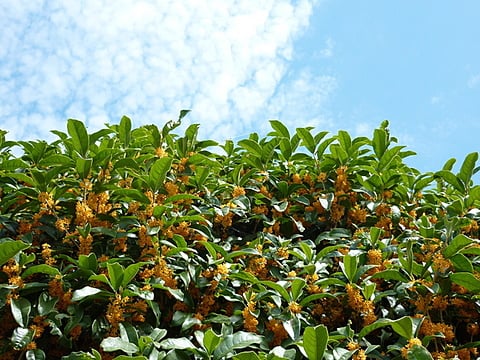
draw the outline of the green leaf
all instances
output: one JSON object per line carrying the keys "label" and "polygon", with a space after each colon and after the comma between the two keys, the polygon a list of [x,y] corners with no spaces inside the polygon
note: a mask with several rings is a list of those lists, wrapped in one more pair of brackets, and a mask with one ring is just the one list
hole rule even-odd
{"label": "green leaf", "polygon": [[383,129],[378,129],[378,128],[374,130],[374,134],[372,143],[374,151],[378,159],[380,159],[383,155],[388,146],[388,136],[387,132]]}
{"label": "green leaf", "polygon": [[305,280],[297,278],[292,281],[291,288],[292,300],[295,301],[301,296],[303,291],[302,291],[306,284]]}
{"label": "green leaf", "polygon": [[278,295],[282,296],[282,297],[285,301],[290,302],[292,301],[292,299],[290,295],[286,289],[280,284],[269,280],[264,280],[266,281],[261,281],[261,284],[265,285],[276,291]]}
{"label": "green leaf", "polygon": [[132,354],[138,352],[139,348],[134,344],[124,340],[118,337],[107,337],[102,341],[100,345],[103,350],[107,352],[122,351],[128,354]]}
{"label": "green leaf", "polygon": [[26,328],[29,323],[29,317],[31,310],[31,303],[25,298],[14,299],[12,298],[10,303],[11,307],[11,311],[14,318],[17,323],[22,327]]}
{"label": "green leaf", "polygon": [[288,334],[292,340],[296,341],[299,340],[301,333],[302,326],[301,322],[299,318],[295,316],[288,320],[282,322],[285,330]]}
{"label": "green leaf", "polygon": [[452,171],[451,170],[453,169],[453,165],[455,164],[457,160],[454,158],[449,158],[451,159],[447,160],[442,168],[442,170]]}
{"label": "green leaf", "polygon": [[309,360],[322,360],[324,355],[325,350],[327,345],[329,336],[327,328],[323,325],[319,325],[314,327],[309,326],[305,329],[303,337],[303,346]]}
{"label": "green leaf", "polygon": [[88,286],[86,286],[82,288],[74,291],[72,297],[72,301],[80,301],[88,297],[96,295],[102,292],[100,289]]}
{"label": "green leaf", "polygon": [[352,141],[350,136],[348,132],[344,130],[339,130],[337,136],[339,143],[343,150],[347,153],[348,153],[352,145]]}
{"label": "green leaf", "polygon": [[0,169],[8,172],[11,171],[15,171],[19,169],[28,169],[30,166],[30,164],[20,159],[9,159],[7,160],[3,160],[0,164]]}
{"label": "green leaf", "polygon": [[261,359],[255,352],[251,351],[246,351],[248,352],[242,352],[237,354],[233,356],[233,360],[261,360]]}
{"label": "green leaf", "polygon": [[209,354],[213,354],[214,351],[220,342],[222,338],[221,336],[216,334],[210,327],[204,334],[203,339],[203,345]]}
{"label": "green leaf", "polygon": [[275,131],[277,135],[282,137],[290,139],[290,135],[287,127],[281,122],[277,120],[270,120],[270,123],[272,127]]}
{"label": "green leaf", "polygon": [[116,262],[114,263],[107,263],[108,276],[110,281],[110,284],[113,290],[116,291],[122,286],[124,277],[124,271],[125,271],[124,267],[120,264]]}
{"label": "green leaf", "polygon": [[125,288],[136,275],[141,267],[146,264],[148,263],[146,262],[138,262],[140,263],[135,263],[128,266],[125,270],[123,274],[123,280],[121,284]]}
{"label": "green leaf", "polygon": [[470,291],[476,293],[480,292],[480,280],[477,279],[472,273],[468,272],[457,272],[455,273],[451,273],[450,276],[451,281],[455,283],[464,287]]}
{"label": "green leaf", "polygon": [[11,241],[9,240],[2,243],[0,243],[0,266],[4,264],[18,253],[21,251],[26,249],[30,247],[30,245],[22,242],[20,241]]}
{"label": "green leaf", "polygon": [[340,266],[342,270],[342,271],[346,277],[350,282],[354,282],[356,273],[357,273],[358,263],[358,256],[354,256],[347,254],[343,257],[343,262],[340,262]]}
{"label": "green leaf", "polygon": [[31,266],[25,270],[22,274],[22,278],[25,278],[29,276],[37,273],[41,273],[46,274],[52,276],[61,275],[60,271],[56,268],[52,266],[45,264],[38,264],[40,265],[35,265]]}
{"label": "green leaf", "polygon": [[80,157],[76,159],[76,168],[78,175],[79,173],[80,178],[84,179],[88,178],[93,163],[93,159],[89,158],[86,158]]}
{"label": "green leaf", "polygon": [[387,170],[391,168],[390,165],[395,162],[393,161],[396,159],[400,159],[398,155],[400,151],[405,146],[397,146],[390,149],[386,150],[380,159],[379,164],[378,162],[377,168],[379,171],[383,171]]}
{"label": "green leaf", "polygon": [[462,163],[460,171],[457,176],[462,180],[464,184],[468,187],[472,177],[474,173],[475,166],[479,156],[478,152],[474,152],[467,155],[463,163]]}
{"label": "green leaf", "polygon": [[88,255],[80,255],[79,258],[78,264],[81,269],[96,272],[98,265],[97,257],[96,257],[95,253],[91,253]]}
{"label": "green leaf", "polygon": [[457,273],[458,272],[466,272],[473,273],[474,269],[472,262],[464,255],[460,253],[458,253],[449,258],[449,259],[453,265]]}
{"label": "green leaf", "polygon": [[81,156],[86,158],[89,147],[89,137],[85,125],[81,121],[73,119],[69,119],[67,122],[67,130],[72,139],[72,144],[76,152]]}
{"label": "green leaf", "polygon": [[131,137],[131,120],[128,116],[123,116],[120,121],[119,128],[118,126],[119,134],[119,138],[122,143],[124,147],[128,147],[130,143]]}
{"label": "green leaf", "polygon": [[451,171],[443,170],[441,170],[435,173],[435,177],[440,178],[447,182],[447,183],[451,185],[458,191],[463,194],[465,193],[465,188],[464,184],[460,181],[458,177],[454,175]]}
{"label": "green leaf", "polygon": [[392,280],[399,281],[405,283],[409,282],[409,279],[404,275],[397,270],[392,269],[388,269],[386,270],[380,271],[372,275],[371,278],[379,278],[387,280]]}
{"label": "green leaf", "polygon": [[371,332],[377,329],[382,328],[386,326],[391,326],[394,331],[399,335],[407,339],[413,338],[414,329],[414,325],[412,319],[408,316],[404,316],[404,317],[394,320],[389,319],[385,318],[380,319],[369,325],[365,327],[359,332],[358,336],[360,339],[364,337]]}
{"label": "green leaf", "polygon": [[145,204],[149,204],[150,202],[149,198],[141,191],[136,189],[115,189],[113,192],[115,195],[129,199],[138,201],[141,203]]}
{"label": "green leaf", "polygon": [[61,165],[72,166],[73,164],[72,158],[65,155],[59,154],[52,154],[47,157],[42,159],[39,163],[40,166],[48,167],[49,166]]}
{"label": "green leaf", "polygon": [[119,323],[120,337],[122,340],[127,341],[131,343],[138,344],[139,339],[137,330],[136,329],[133,325],[127,322]]}
{"label": "green leaf", "polygon": [[263,153],[262,149],[258,143],[253,140],[249,139],[239,140],[238,145],[240,146],[244,149],[250,154],[254,155],[256,157],[261,158]]}
{"label": "green leaf", "polygon": [[88,353],[81,351],[77,351],[79,352],[73,352],[68,355],[63,356],[61,359],[62,360],[101,360],[101,356],[99,357],[96,356],[91,354],[92,353]]}
{"label": "green leaf", "polygon": [[38,315],[43,316],[45,316],[49,314],[53,311],[55,311],[55,306],[59,299],[55,297],[51,297],[49,294],[44,292],[39,296],[37,309],[38,311]]}
{"label": "green leaf", "polygon": [[153,165],[151,166],[149,174],[149,185],[153,190],[157,191],[161,187],[162,187],[165,180],[167,174],[171,168],[171,166],[173,159],[169,157],[164,157],[155,161]]}
{"label": "green leaf", "polygon": [[223,340],[218,346],[215,350],[213,355],[217,359],[223,358],[236,349],[241,349],[255,344],[259,345],[262,341],[264,337],[248,332],[239,331],[229,335],[224,336]]}
{"label": "green leaf", "polygon": [[444,249],[443,253],[444,257],[448,259],[449,258],[456,254],[466,247],[473,243],[473,240],[462,234],[459,234],[454,238],[448,246]]}
{"label": "green leaf", "polygon": [[298,135],[302,141],[302,145],[306,147],[309,152],[313,154],[315,151],[316,145],[313,137],[310,131],[306,128],[297,128],[296,131]]}
{"label": "green leaf", "polygon": [[164,349],[176,349],[180,350],[189,349],[195,349],[196,347],[190,340],[184,337],[180,338],[168,338],[160,342],[160,347]]}

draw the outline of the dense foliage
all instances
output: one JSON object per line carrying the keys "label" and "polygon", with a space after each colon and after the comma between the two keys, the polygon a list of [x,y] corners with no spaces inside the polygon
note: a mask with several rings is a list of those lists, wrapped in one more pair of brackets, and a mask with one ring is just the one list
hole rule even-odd
{"label": "dense foliage", "polygon": [[161,127],[150,125],[132,129],[131,120],[124,116],[119,123],[89,134],[82,121],[68,120],[66,133],[54,131],[57,141],[5,141],[5,132],[0,132],[0,358],[4,359],[284,359],[473,359],[480,355],[480,256],[479,227],[480,187],[472,182],[479,153],[469,154],[455,174],[453,158],[437,173],[421,173],[405,164],[404,158],[414,155],[390,135],[386,121],[369,137],[353,138],[344,130],[333,136],[310,128],[298,128],[293,135],[280,121],[271,121],[272,131],[262,139],[255,133],[237,142],[197,141],[198,124],[188,127],[182,136],[174,132],[188,111],[181,111],[180,118]]}

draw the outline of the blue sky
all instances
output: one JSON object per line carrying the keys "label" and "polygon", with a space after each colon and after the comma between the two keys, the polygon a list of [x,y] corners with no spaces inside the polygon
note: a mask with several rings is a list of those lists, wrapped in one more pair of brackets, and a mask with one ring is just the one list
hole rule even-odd
{"label": "blue sky", "polygon": [[131,117],[135,126],[152,123],[160,125],[177,116],[181,109],[193,109],[184,124],[201,123],[201,137],[219,140],[244,138],[251,132],[267,133],[269,119],[279,119],[289,127],[310,126],[335,133],[340,129],[348,130],[353,136],[368,135],[385,119],[390,120],[392,133],[404,145],[419,154],[408,162],[423,171],[439,170],[447,159],[454,156],[460,163],[468,153],[479,150],[480,118],[480,2],[475,0],[451,1],[432,1],[262,0],[154,1],[140,0],[30,1],[2,0],[0,4],[1,19],[0,46],[0,128],[7,130],[9,139],[55,139],[49,131],[53,129],[65,130],[68,117],[84,120],[92,132],[107,123],[117,123],[123,114]]}

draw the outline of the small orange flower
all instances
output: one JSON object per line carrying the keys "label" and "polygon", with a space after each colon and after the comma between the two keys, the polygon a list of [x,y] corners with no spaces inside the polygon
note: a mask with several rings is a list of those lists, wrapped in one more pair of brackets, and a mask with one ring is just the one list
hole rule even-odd
{"label": "small orange flower", "polygon": [[232,192],[232,197],[234,198],[245,195],[246,193],[244,188],[240,186],[235,186]]}

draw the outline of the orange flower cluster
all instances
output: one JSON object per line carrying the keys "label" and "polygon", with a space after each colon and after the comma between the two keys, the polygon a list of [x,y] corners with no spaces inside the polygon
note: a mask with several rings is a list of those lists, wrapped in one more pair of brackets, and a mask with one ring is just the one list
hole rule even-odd
{"label": "orange flower cluster", "polygon": [[118,330],[118,326],[121,322],[125,321],[124,313],[124,309],[128,303],[129,299],[128,297],[123,297],[119,294],[116,294],[115,298],[112,298],[110,302],[107,307],[107,311],[105,316],[107,320],[111,325],[111,329],[110,334],[111,336],[115,336]]}
{"label": "orange flower cluster", "polygon": [[52,252],[51,247],[48,243],[44,243],[43,245],[42,243],[42,248],[41,255],[46,264],[51,266],[55,264],[56,264],[56,259],[52,257]]}
{"label": "orange flower cluster", "polygon": [[242,311],[242,315],[244,320],[244,326],[245,330],[254,333],[258,332],[257,331],[258,320],[257,319],[253,314],[255,310],[256,306],[256,305],[255,301],[251,300],[250,300],[247,305]]}
{"label": "orange flower cluster", "polygon": [[234,198],[245,195],[246,193],[244,188],[240,186],[235,186],[232,192],[232,197]]}
{"label": "orange flower cluster", "polygon": [[375,309],[373,301],[364,299],[360,292],[358,288],[351,284],[347,284],[345,288],[347,293],[348,303],[349,307],[356,312],[362,317],[364,327],[376,321],[378,317],[374,314]]}
{"label": "orange flower cluster", "polygon": [[264,257],[258,256],[256,256],[249,259],[246,271],[251,273],[258,277],[260,279],[267,279],[268,277],[267,259]]}
{"label": "orange flower cluster", "polygon": [[22,288],[24,285],[23,279],[21,278],[20,273],[21,271],[20,266],[14,259],[10,259],[6,264],[2,266],[2,270],[8,277],[8,283],[11,285],[18,286],[16,287]]}
{"label": "orange flower cluster", "polygon": [[62,276],[58,275],[48,283],[48,289],[49,295],[53,297],[58,299],[57,308],[62,311],[66,311],[66,310],[71,303],[72,295],[71,289],[66,292],[64,290],[64,285],[61,277]]}
{"label": "orange flower cluster", "polygon": [[401,350],[402,357],[405,359],[408,359],[408,354],[411,349],[415,346],[421,346],[422,344],[421,340],[417,338],[410,338],[408,342]]}
{"label": "orange flower cluster", "polygon": [[288,338],[288,334],[285,329],[282,322],[276,319],[270,319],[266,324],[266,328],[273,333],[273,338],[270,343],[271,347],[280,346],[283,341],[284,340]]}
{"label": "orange flower cluster", "polygon": [[448,325],[443,323],[435,323],[431,321],[429,317],[425,317],[419,330],[419,334],[425,336],[432,336],[438,333],[442,333],[444,335],[444,339],[448,344],[454,340],[455,336],[452,325]]}

